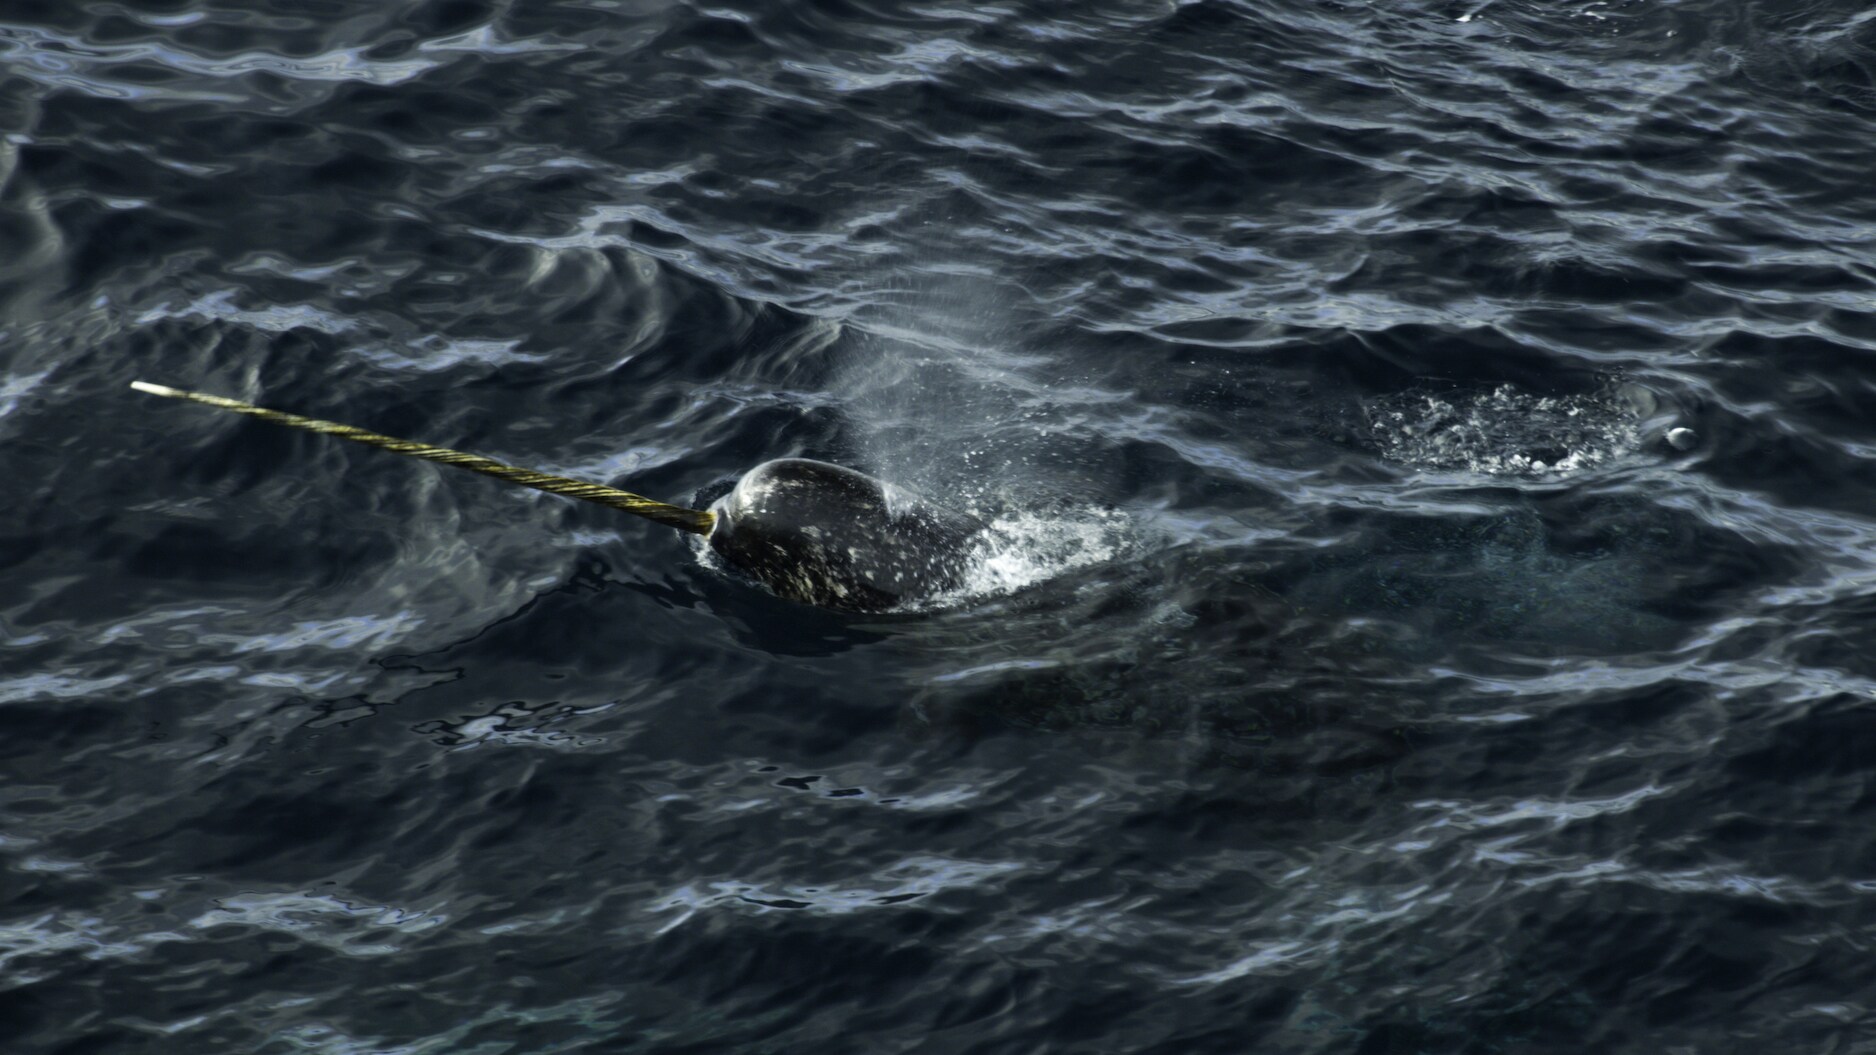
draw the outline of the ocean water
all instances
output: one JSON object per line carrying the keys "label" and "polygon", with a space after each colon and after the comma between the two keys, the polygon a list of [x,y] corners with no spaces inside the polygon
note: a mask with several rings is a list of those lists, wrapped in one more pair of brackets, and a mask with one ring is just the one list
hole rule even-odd
{"label": "ocean water", "polygon": [[[916,0],[6,0],[0,11],[0,653],[0,1051],[12,1053],[1357,1053],[1876,1052],[1876,13],[1849,0]],[[130,391],[135,379],[221,394],[691,503],[770,457],[812,456],[865,470],[992,524],[963,588],[884,615],[842,615],[777,599],[668,529],[467,474]]]}

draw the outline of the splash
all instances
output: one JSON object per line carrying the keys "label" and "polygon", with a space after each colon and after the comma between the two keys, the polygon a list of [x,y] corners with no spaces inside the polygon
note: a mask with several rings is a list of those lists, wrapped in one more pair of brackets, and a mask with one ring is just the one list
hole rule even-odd
{"label": "splash", "polygon": [[988,520],[988,527],[969,557],[960,587],[932,600],[931,606],[950,606],[1013,594],[1079,568],[1102,564],[1125,554],[1132,541],[1131,520],[1119,510],[1084,507],[1066,510],[1013,510]]}

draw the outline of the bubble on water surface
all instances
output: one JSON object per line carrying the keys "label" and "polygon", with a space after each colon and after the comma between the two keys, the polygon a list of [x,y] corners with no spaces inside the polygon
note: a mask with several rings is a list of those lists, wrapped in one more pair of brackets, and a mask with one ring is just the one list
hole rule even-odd
{"label": "bubble on water surface", "polygon": [[1507,383],[1486,391],[1435,392],[1415,391],[1377,398],[1365,407],[1371,438],[1383,456],[1411,468],[1441,472],[1468,472],[1494,476],[1550,476],[1578,472],[1606,465],[1635,452],[1643,442],[1648,414],[1655,403],[1651,393],[1633,384],[1591,393],[1540,395]]}

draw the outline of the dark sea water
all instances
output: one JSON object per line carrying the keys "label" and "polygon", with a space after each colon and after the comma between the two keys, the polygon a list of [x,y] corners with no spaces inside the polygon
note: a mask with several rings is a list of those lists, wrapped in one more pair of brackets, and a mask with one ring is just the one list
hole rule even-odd
{"label": "dark sea water", "polygon": [[[1876,8],[1849,0],[921,0],[0,0],[0,1053],[593,1053],[1870,1053],[1876,1037]],[[802,454],[861,468],[994,523],[965,589],[886,615],[841,615],[780,600],[666,528],[451,470],[131,391],[134,378],[203,390],[693,503],[765,459]]]}

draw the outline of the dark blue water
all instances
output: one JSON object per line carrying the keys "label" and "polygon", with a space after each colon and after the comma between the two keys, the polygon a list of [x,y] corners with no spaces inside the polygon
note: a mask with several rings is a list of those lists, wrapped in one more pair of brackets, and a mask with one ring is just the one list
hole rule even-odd
{"label": "dark blue water", "polygon": [[[1119,1052],[1868,1052],[1876,1043],[1876,14],[1851,0],[1472,0],[1197,2],[6,0],[0,11],[0,893],[0,1050],[8,1053]],[[664,528],[482,478],[131,391],[136,378],[247,399],[689,503],[767,458],[805,454],[875,473],[995,523],[965,590],[882,616],[838,615],[777,599]]]}

